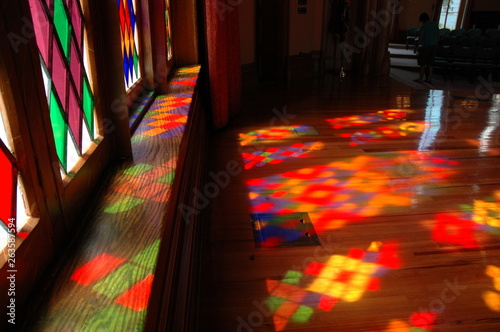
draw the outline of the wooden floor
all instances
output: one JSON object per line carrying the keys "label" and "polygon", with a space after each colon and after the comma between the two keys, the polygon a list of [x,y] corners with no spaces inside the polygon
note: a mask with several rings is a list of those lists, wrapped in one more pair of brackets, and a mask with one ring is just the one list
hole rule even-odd
{"label": "wooden floor", "polygon": [[[267,86],[245,98],[243,110],[228,128],[214,134],[211,143],[209,175],[202,195],[210,202],[211,230],[205,256],[201,325],[206,332],[305,331],[500,331],[500,95],[492,95],[479,83],[459,92],[411,88],[390,79],[364,79],[350,75],[342,83],[331,76],[322,81],[297,82],[287,87]],[[251,215],[260,222],[261,237],[257,247],[253,232]],[[289,246],[311,243],[316,233],[321,246]],[[314,230],[299,221],[309,216]]]}

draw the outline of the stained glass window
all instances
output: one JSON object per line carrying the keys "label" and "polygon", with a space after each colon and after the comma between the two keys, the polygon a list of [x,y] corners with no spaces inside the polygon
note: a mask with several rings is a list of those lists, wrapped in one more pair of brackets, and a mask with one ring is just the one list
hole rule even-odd
{"label": "stained glass window", "polygon": [[76,164],[80,157],[88,148],[95,137],[94,97],[87,73],[88,67],[84,53],[86,49],[84,34],[85,30],[85,21],[79,0],[29,0],[37,43],[40,54],[42,71],[50,113],[50,117],[57,153],[62,169],[66,173]]}
{"label": "stained glass window", "polygon": [[137,27],[136,4],[136,0],[116,0],[119,9],[120,25],[123,62],[123,66],[126,88],[129,89],[141,76],[139,65],[139,43]]}
{"label": "stained glass window", "polygon": [[[17,235],[22,237],[26,237],[28,233],[22,232],[22,229],[28,220],[24,206],[23,196],[21,190],[20,178],[17,165],[16,160],[13,154],[13,150],[8,138],[9,136],[5,127],[2,114],[0,114],[0,182],[2,185],[2,190],[0,190],[0,250],[6,247],[11,235]],[[0,107],[3,105],[0,94]]]}
{"label": "stained glass window", "polygon": [[170,0],[166,0],[166,8],[165,15],[167,34],[167,48],[168,60],[170,60],[171,59],[173,55],[172,50],[172,44],[171,35],[172,37],[171,28],[171,23],[170,19],[171,15],[170,4]]}

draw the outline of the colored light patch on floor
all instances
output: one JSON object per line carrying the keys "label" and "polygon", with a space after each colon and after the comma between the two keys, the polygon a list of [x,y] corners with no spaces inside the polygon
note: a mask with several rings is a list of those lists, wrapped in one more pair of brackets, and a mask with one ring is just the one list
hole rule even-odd
{"label": "colored light patch on floor", "polygon": [[156,264],[156,260],[158,253],[160,244],[160,240],[156,241],[141,252],[131,259],[131,263],[132,262],[151,270],[151,271],[155,268]]}
{"label": "colored light patch on floor", "polygon": [[354,133],[344,133],[339,136],[351,139],[350,146],[356,146],[391,138],[402,138],[407,137],[413,134],[421,134],[425,130],[426,126],[425,122],[406,122],[400,125],[385,126],[363,131],[359,131]]}
{"label": "colored light patch on floor", "polygon": [[311,263],[303,273],[318,277],[306,289],[310,291],[324,294],[336,299],[341,299],[347,302],[357,302],[366,290],[375,291],[379,289],[379,277],[390,269],[394,269],[399,268],[400,262],[397,253],[397,248],[393,245],[385,245],[380,252],[371,252],[358,249],[351,249],[347,256],[333,255],[325,264]]}
{"label": "colored light patch on floor", "polygon": [[92,289],[98,293],[99,293],[110,298],[115,298],[129,289],[136,283],[147,276],[149,272],[143,268],[127,263],[111,274],[93,286]]}
{"label": "colored light patch on floor", "polygon": [[461,207],[463,211],[471,215],[471,220],[479,226],[479,229],[483,230],[495,235],[500,235],[500,192],[495,192],[493,197],[491,197],[481,200],[478,199],[474,200],[473,205],[462,205]]}
{"label": "colored light patch on floor", "polygon": [[108,206],[104,209],[104,212],[113,214],[118,213],[125,212],[131,210],[145,202],[145,200],[143,199],[132,197],[126,197],[122,199],[121,199],[114,203]]}
{"label": "colored light patch on floor", "polygon": [[384,244],[380,242],[373,242],[367,250],[351,249],[347,256],[333,255],[325,263],[313,262],[302,272],[292,270],[287,272],[282,280],[266,279],[266,286],[270,295],[266,303],[273,315],[273,319],[276,331],[283,331],[291,323],[305,323],[310,320],[316,309],[328,312],[332,310],[340,300],[350,303],[359,300],[365,291],[377,291],[380,286],[379,278],[389,270],[399,268],[400,264],[397,245],[392,243]]}
{"label": "colored light patch on floor", "polygon": [[496,312],[500,312],[500,267],[492,265],[488,265],[486,269],[485,274],[492,279],[493,285],[493,290],[488,290],[490,291],[483,292],[482,296],[485,303],[491,310]]}
{"label": "colored light patch on floor", "polygon": [[105,277],[118,267],[124,263],[125,259],[120,258],[104,253],[94,258],[94,259],[75,271],[70,279],[82,285],[87,286]]}
{"label": "colored light patch on floor", "polygon": [[436,324],[437,314],[433,312],[416,312],[411,315],[409,319],[409,324],[403,321],[399,320],[393,320],[389,323],[388,327],[380,332],[422,332],[431,331]]}
{"label": "colored light patch on floor", "polygon": [[321,244],[307,213],[292,213],[290,214],[255,214],[251,215],[252,225],[254,235],[255,245],[257,248],[266,247],[266,248],[279,247],[317,246]]}
{"label": "colored light patch on floor", "polygon": [[157,202],[164,203],[169,199],[171,186],[173,182],[175,174],[173,170],[177,159],[169,161],[163,165],[158,166],[154,166],[146,164],[137,164],[123,171],[123,174],[130,175],[131,179],[115,187],[113,191],[127,196],[110,206],[106,207],[105,212],[110,213],[118,213],[128,211],[146,202]]}
{"label": "colored light patch on floor", "polygon": [[147,309],[149,299],[151,293],[153,280],[154,278],[153,274],[149,274],[148,276],[141,281],[135,284],[132,288],[121,295],[115,300],[115,302],[136,311],[141,311]]}
{"label": "colored light patch on floor", "polygon": [[247,170],[256,167],[261,167],[268,164],[278,164],[289,158],[307,158],[309,152],[322,149],[323,144],[319,142],[311,142],[306,144],[298,143],[292,145],[292,146],[285,148],[269,148],[264,151],[257,151],[250,153],[241,153],[245,163],[244,169]]}
{"label": "colored light patch on floor", "polygon": [[389,121],[398,120],[403,120],[407,118],[409,114],[414,112],[410,110],[398,109],[392,109],[390,110],[383,110],[376,113],[372,113],[361,115],[346,116],[344,117],[329,119],[325,120],[335,129],[339,129],[360,126]]}
{"label": "colored light patch on floor", "polygon": [[240,133],[239,136],[240,145],[243,146],[259,142],[268,141],[277,141],[300,136],[318,136],[319,134],[316,128],[309,126],[296,125],[298,126],[291,126],[275,127],[267,129],[262,129],[246,133]]}
{"label": "colored light patch on floor", "polygon": [[451,214],[441,213],[436,216],[435,221],[435,225],[432,234],[433,237],[436,242],[456,245],[468,248],[474,248],[478,247],[478,243],[476,239],[474,231],[477,229],[477,225],[469,219],[465,219],[462,214]]}
{"label": "colored light patch on floor", "polygon": [[114,305],[99,311],[99,313],[92,317],[85,320],[82,326],[77,330],[80,332],[113,331],[144,331],[144,324],[146,316],[146,310],[138,311],[131,310],[128,308],[118,305]]}
{"label": "colored light patch on floor", "polygon": [[[434,184],[445,184],[454,172],[452,167],[457,163],[438,157],[423,157],[410,154],[394,154],[377,157],[361,156],[343,161],[334,162],[329,164],[300,169],[264,178],[249,179],[246,183],[249,189],[249,197],[252,207],[252,212],[257,214],[272,213],[289,213],[293,211],[308,211],[317,232],[342,226],[347,222],[361,220],[366,217],[375,216],[385,212],[397,211],[401,208],[411,205],[411,200],[419,195],[415,187],[431,188]],[[402,172],[401,165],[408,165],[413,166],[411,172]]]}

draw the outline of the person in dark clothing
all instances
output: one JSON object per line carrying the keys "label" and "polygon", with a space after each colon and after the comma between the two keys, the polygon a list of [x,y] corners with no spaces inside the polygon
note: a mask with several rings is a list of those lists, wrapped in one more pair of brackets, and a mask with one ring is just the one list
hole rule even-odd
{"label": "person in dark clothing", "polygon": [[427,74],[425,82],[432,83],[433,67],[434,59],[436,55],[439,41],[439,27],[437,23],[430,21],[430,16],[426,13],[422,13],[419,18],[419,21],[422,25],[418,32],[418,39],[415,44],[415,48],[414,52],[418,53],[417,58],[418,65],[420,66],[420,74],[419,79],[415,80],[420,83],[424,83],[424,75]]}

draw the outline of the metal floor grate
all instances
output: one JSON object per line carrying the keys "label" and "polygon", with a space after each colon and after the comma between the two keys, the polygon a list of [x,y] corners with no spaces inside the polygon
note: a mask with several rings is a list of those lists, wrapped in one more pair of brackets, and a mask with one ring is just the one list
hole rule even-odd
{"label": "metal floor grate", "polygon": [[258,248],[296,247],[303,246],[318,246],[321,244],[307,212],[297,212],[288,214],[251,214],[251,223],[254,235],[255,245]]}

